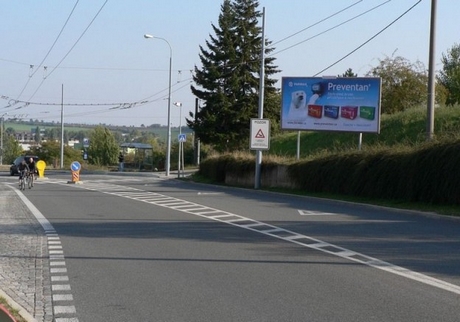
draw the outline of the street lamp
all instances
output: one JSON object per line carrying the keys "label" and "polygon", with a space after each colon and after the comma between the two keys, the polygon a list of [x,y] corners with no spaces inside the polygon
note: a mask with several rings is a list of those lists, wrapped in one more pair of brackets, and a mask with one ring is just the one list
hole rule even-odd
{"label": "street lamp", "polygon": [[[180,102],[174,102],[173,104],[178,107],[180,108],[179,128],[179,138],[178,143],[179,143],[178,162],[178,178],[182,177],[181,176],[181,155],[183,158],[183,144],[181,136],[182,136],[181,126],[182,110],[182,103]],[[182,167],[184,168],[184,163],[182,163]]]}
{"label": "street lamp", "polygon": [[4,116],[8,114],[7,112],[0,116],[0,165],[3,165],[3,130],[4,120]]}
{"label": "street lamp", "polygon": [[168,45],[170,50],[169,69],[169,76],[168,99],[168,106],[167,129],[167,140],[166,161],[166,176],[169,176],[170,172],[170,163],[171,141],[171,88],[171,84],[172,62],[172,49],[170,44],[166,39],[159,37],[153,36],[149,34],[144,34],[144,38],[148,39],[151,38],[159,39],[165,41]]}

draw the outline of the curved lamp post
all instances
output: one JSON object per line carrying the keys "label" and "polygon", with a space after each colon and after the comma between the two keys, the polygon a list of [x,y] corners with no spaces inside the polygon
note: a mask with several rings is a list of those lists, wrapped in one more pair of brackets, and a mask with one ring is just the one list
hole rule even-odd
{"label": "curved lamp post", "polygon": [[166,161],[166,176],[169,176],[170,172],[170,163],[171,141],[171,84],[172,62],[172,49],[170,44],[166,39],[159,37],[154,36],[149,34],[144,34],[144,38],[148,39],[152,38],[159,39],[165,41],[168,45],[170,50],[169,69],[169,76],[168,99],[168,106],[167,129],[167,140]]}

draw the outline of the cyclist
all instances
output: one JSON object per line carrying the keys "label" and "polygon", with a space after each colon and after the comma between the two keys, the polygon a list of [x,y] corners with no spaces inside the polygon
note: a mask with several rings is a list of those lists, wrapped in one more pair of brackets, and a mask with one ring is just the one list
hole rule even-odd
{"label": "cyclist", "polygon": [[34,180],[37,172],[36,167],[36,165],[33,158],[31,157],[29,160],[29,161],[28,165],[32,181],[31,187],[32,186],[33,188],[34,184]]}
{"label": "cyclist", "polygon": [[19,165],[18,167],[19,177],[19,184],[20,186],[21,179],[25,178],[25,177],[29,171],[29,167],[26,162],[24,158]]}

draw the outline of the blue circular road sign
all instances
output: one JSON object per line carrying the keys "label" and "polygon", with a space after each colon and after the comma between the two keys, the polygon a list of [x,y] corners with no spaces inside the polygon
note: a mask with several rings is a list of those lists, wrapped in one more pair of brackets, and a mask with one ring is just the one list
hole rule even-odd
{"label": "blue circular road sign", "polygon": [[74,171],[79,171],[81,168],[81,164],[77,161],[75,161],[71,163],[71,170]]}

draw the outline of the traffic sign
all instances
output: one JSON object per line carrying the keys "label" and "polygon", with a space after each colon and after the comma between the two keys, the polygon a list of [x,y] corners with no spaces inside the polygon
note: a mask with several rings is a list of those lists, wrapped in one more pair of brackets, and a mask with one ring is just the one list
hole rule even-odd
{"label": "traffic sign", "polygon": [[269,150],[270,132],[270,123],[269,119],[251,119],[250,142],[250,149],[255,150]]}
{"label": "traffic sign", "polygon": [[73,172],[77,172],[80,171],[81,167],[81,164],[77,161],[73,161],[71,164],[71,169]]}
{"label": "traffic sign", "polygon": [[83,146],[84,148],[88,148],[89,146],[89,138],[83,138]]}
{"label": "traffic sign", "polygon": [[178,141],[181,142],[186,142],[186,134],[179,134],[178,137]]}

